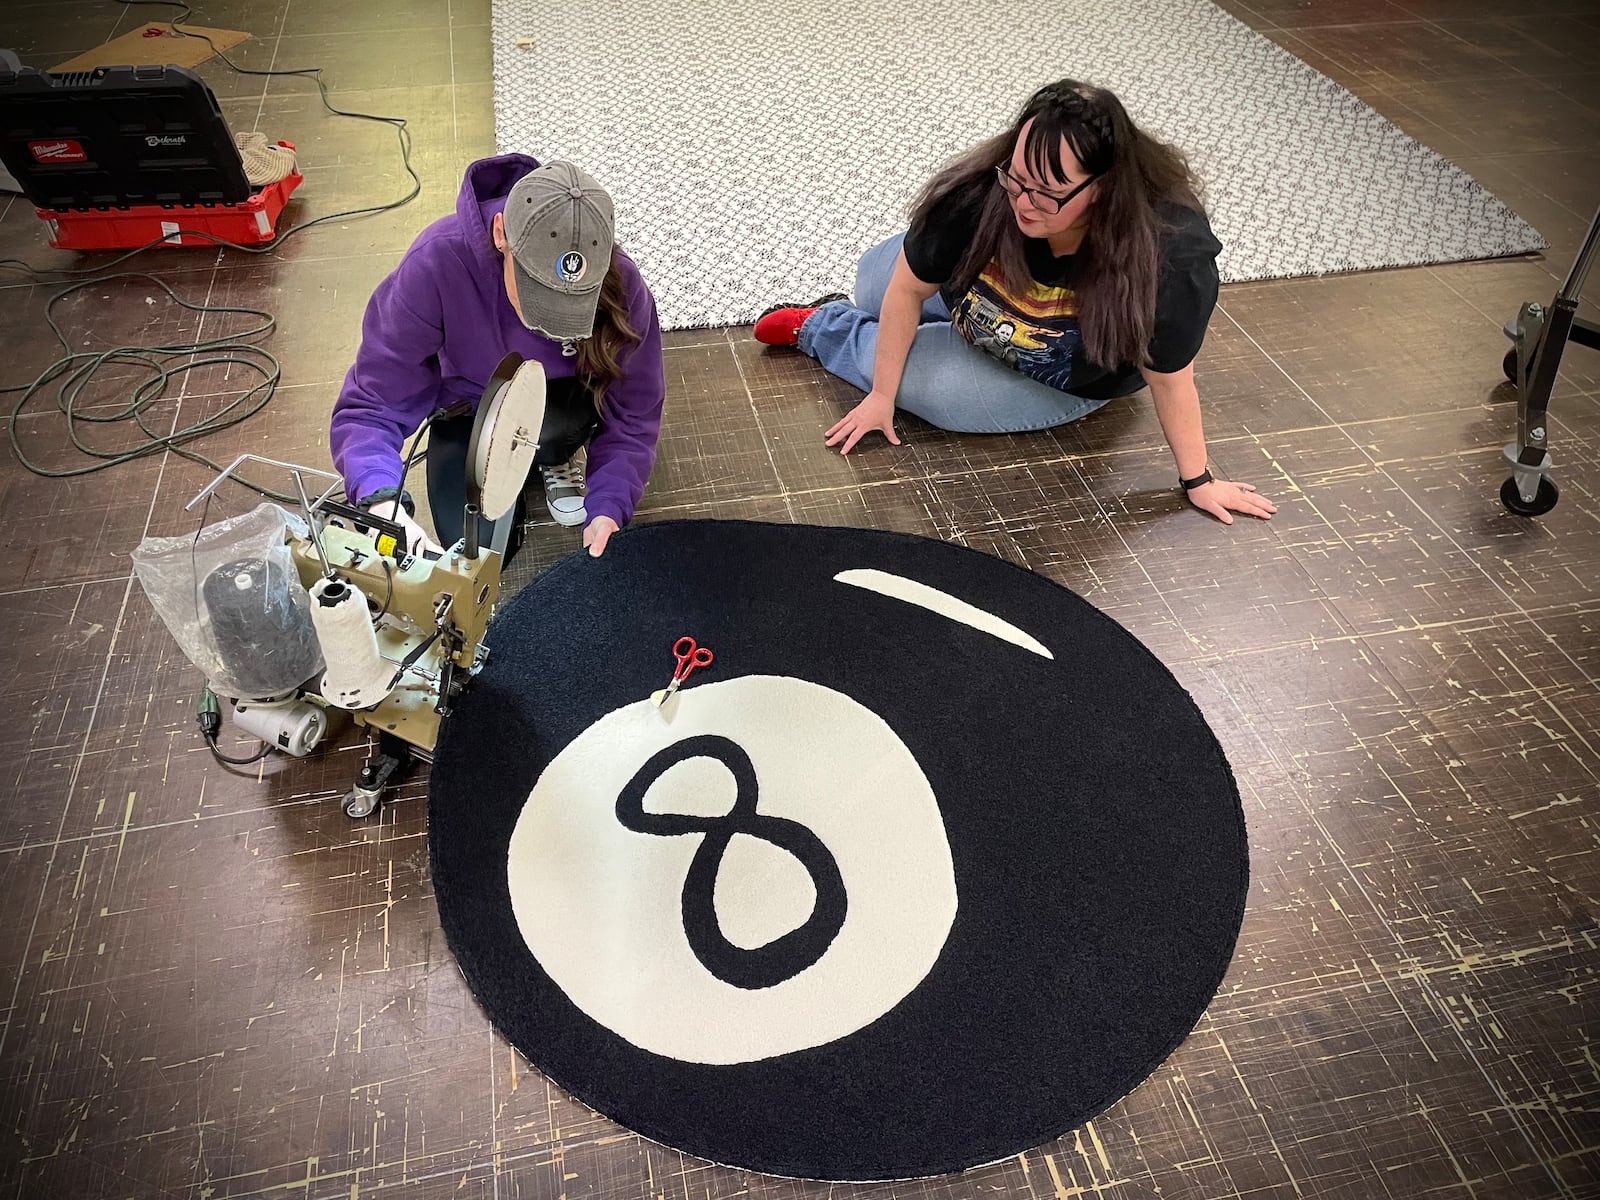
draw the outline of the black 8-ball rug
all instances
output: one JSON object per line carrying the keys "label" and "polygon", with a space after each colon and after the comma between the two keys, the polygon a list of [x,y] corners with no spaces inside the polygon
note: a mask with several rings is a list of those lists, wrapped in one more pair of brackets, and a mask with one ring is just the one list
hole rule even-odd
{"label": "black 8-ball rug", "polygon": [[[429,819],[434,887],[447,940],[488,1017],[530,1061],[580,1100],[646,1137],[714,1161],[775,1174],[830,1180],[872,1180],[949,1173],[1042,1145],[1093,1117],[1143,1081],[1185,1039],[1224,977],[1241,923],[1248,877],[1245,829],[1235,781],[1217,741],[1185,690],[1133,636],[1067,589],[995,558],[930,539],[855,529],[694,520],[634,527],[613,538],[604,557],[569,556],[510,601],[491,627],[489,662],[444,725],[432,774]],[[714,653],[663,706],[652,697],[671,682],[682,636]]]}

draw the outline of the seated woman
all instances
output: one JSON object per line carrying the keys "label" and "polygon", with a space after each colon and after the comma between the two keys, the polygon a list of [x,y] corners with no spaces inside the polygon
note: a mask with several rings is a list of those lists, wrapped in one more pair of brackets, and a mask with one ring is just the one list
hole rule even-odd
{"label": "seated woman", "polygon": [[[584,525],[583,544],[598,557],[613,532],[630,520],[655,461],[664,396],[664,364],[654,300],[633,262],[614,241],[612,200],[588,174],[568,162],[540,165],[526,155],[510,154],[477,161],[468,167],[454,213],[429,225],[375,291],[365,312],[360,349],[334,406],[330,434],[331,454],[352,502],[403,523],[412,550],[439,549],[414,520],[400,489],[404,440],[442,409],[476,405],[497,365],[509,351],[541,363],[547,376],[547,417],[538,458],[549,512],[560,525]],[[433,420],[428,436],[427,489],[436,535],[447,546],[462,538],[465,497],[465,459],[474,413]],[[481,544],[516,547],[515,531],[480,518]],[[588,486],[572,456],[587,442]]]}
{"label": "seated woman", "polygon": [[825,433],[846,454],[869,432],[878,431],[898,445],[893,416],[898,406],[943,429],[964,432],[1021,432],[1068,423],[1148,385],[1189,502],[1231,525],[1233,511],[1267,519],[1276,509],[1249,484],[1219,480],[1209,472],[1193,365],[1218,295],[1217,242],[1196,193],[1196,183],[1179,151],[1138,130],[1112,92],[1065,79],[1034,94],[1009,129],[969,151],[932,178],[914,207],[910,230],[867,251],[858,265],[854,300],[834,299],[768,309],[755,326],[755,338],[769,345],[795,345],[868,395]]}

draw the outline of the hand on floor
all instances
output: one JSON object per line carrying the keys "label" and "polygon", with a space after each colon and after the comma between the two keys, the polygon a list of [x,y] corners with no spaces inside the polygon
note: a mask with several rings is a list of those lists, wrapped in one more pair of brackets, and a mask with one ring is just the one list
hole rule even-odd
{"label": "hand on floor", "polygon": [[1209,482],[1187,492],[1188,499],[1194,506],[1218,518],[1222,523],[1231,525],[1233,521],[1232,511],[1266,520],[1276,512],[1276,506],[1258,493],[1253,485],[1227,481],[1215,477]]}
{"label": "hand on floor", "polygon": [[869,394],[848,414],[825,432],[826,445],[831,447],[842,441],[841,454],[847,455],[867,432],[881,431],[892,444],[899,445],[901,441],[894,431],[893,424],[895,408],[893,399],[874,393]]}
{"label": "hand on floor", "polygon": [[611,535],[620,528],[612,518],[604,516],[596,516],[585,528],[583,535],[583,546],[588,549],[591,557],[598,557],[602,555]]}

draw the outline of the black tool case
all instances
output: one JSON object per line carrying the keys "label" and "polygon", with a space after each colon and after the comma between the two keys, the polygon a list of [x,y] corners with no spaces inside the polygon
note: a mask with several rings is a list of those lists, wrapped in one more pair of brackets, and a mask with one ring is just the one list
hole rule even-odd
{"label": "black tool case", "polygon": [[0,50],[0,158],[36,207],[61,212],[144,206],[217,206],[243,203],[252,196],[240,156],[213,93],[194,72],[175,66],[117,66],[56,75],[20,66],[13,54]]}

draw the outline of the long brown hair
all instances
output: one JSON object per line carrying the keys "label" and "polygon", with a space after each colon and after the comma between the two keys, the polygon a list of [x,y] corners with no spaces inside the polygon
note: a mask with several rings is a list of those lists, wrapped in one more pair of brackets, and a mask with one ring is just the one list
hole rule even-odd
{"label": "long brown hair", "polygon": [[[625,350],[642,342],[642,333],[631,326],[624,284],[618,260],[619,246],[614,244],[609,265],[601,286],[593,328],[589,337],[576,342],[575,376],[589,393],[597,412],[603,414],[603,402],[606,391],[622,374],[620,359]],[[511,251],[497,247],[503,262]]]}
{"label": "long brown hair", "polygon": [[602,284],[592,335],[577,343],[576,375],[588,390],[598,412],[602,410],[602,403],[607,389],[622,373],[620,358],[627,349],[640,343],[643,335],[630,325],[626,294],[618,261],[618,248],[614,247],[610,263]]}
{"label": "long brown hair", "polygon": [[1010,128],[949,163],[928,183],[913,206],[912,229],[921,228],[934,208],[951,196],[980,210],[975,236],[957,266],[952,283],[956,292],[965,292],[991,260],[997,262],[1007,288],[1020,292],[1030,281],[1023,238],[1007,196],[995,178],[996,164],[1009,164],[1025,125],[1030,121],[1023,159],[1034,176],[1063,178],[1062,144],[1068,145],[1086,172],[1097,179],[1082,244],[1075,257],[1073,282],[1084,354],[1100,365],[1144,364],[1153,332],[1158,271],[1158,240],[1163,224],[1157,205],[1167,202],[1203,212],[1197,182],[1182,152],[1135,127],[1119,99],[1107,89],[1067,79],[1045,86],[1031,96]]}

